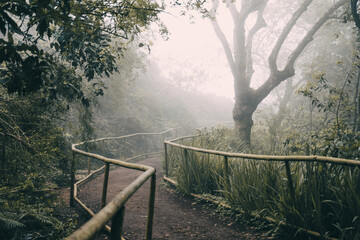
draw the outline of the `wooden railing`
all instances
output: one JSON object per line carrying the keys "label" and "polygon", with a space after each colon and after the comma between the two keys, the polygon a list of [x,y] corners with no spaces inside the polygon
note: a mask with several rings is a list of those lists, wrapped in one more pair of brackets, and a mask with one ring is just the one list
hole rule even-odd
{"label": "wooden railing", "polygon": [[[223,162],[222,160],[223,167],[224,179],[228,179],[229,169],[229,158],[236,159],[240,159],[259,160],[283,162],[285,166],[288,188],[290,192],[291,200],[294,207],[295,205],[295,197],[294,185],[293,180],[291,174],[291,162],[310,162],[327,163],[346,166],[350,166],[360,168],[360,161],[330,157],[318,156],[279,156],[263,155],[247,154],[237,153],[218,151],[200,148],[184,145],[184,140],[194,143],[194,139],[201,136],[195,135],[193,136],[187,136],[178,138],[168,141],[164,141],[164,148],[165,152],[164,156],[165,160],[165,174],[164,179],[169,182],[173,184],[177,185],[176,181],[169,176],[169,162],[168,145],[179,149],[183,149],[183,153],[185,160],[188,165],[189,157],[189,152],[195,152],[207,154],[212,155],[223,156]],[[303,231],[311,235],[324,238],[325,239],[337,240],[336,238],[326,237],[323,236],[318,232],[313,231],[299,227],[299,230]],[[266,216],[265,218],[270,221],[275,222],[275,220]],[[202,197],[196,194],[191,194],[196,197]],[[281,222],[276,224],[287,225],[283,222]],[[223,204],[221,205],[225,206],[230,207],[229,205]],[[218,200],[213,202],[220,203]]]}
{"label": "wooden railing", "polygon": [[[177,132],[174,128],[160,133],[139,133],[123,136],[102,138],[72,145],[73,157],[71,168],[70,205],[73,206],[75,201],[87,212],[93,217],[76,231],[66,239],[92,239],[103,227],[111,233],[111,239],[121,239],[122,229],[125,211],[124,205],[131,196],[149,179],[151,179],[148,212],[146,230],[146,239],[152,239],[152,232],[154,208],[155,199],[156,177],[156,170],[151,167],[139,164],[128,162],[143,157],[160,152],[149,152],[146,142],[146,137],[157,136],[161,136],[161,145],[168,133]],[[78,186],[87,181],[92,175],[101,171],[104,170],[104,179],[100,206],[103,208],[96,214],[90,209],[78,198],[77,194]],[[110,164],[112,164],[126,168],[142,171],[144,172],[119,193],[106,205],[106,197],[107,193]],[[105,157],[104,145],[104,141],[123,140],[123,142],[133,137],[143,137],[145,140],[144,152],[135,156],[130,157],[125,155],[124,160]],[[76,163],[77,155],[81,155],[88,158],[88,175],[81,180],[75,183]],[[102,155],[88,152],[77,148],[87,143],[102,143]],[[104,162],[104,166],[90,174],[90,159],[96,159]],[[105,225],[112,220],[112,227]]]}

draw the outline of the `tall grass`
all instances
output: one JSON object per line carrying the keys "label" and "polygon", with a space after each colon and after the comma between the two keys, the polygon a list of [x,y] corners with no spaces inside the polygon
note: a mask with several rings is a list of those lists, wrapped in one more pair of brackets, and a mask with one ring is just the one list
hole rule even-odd
{"label": "tall grass", "polygon": [[215,193],[221,172],[221,165],[216,161],[212,161],[215,159],[211,159],[209,155],[196,153],[192,151],[185,150],[172,148],[170,158],[174,161],[171,161],[170,170],[169,175],[174,177],[179,184],[180,190],[186,193],[208,193],[215,194]]}
{"label": "tall grass", "polygon": [[[186,193],[211,194],[216,195],[221,198],[235,209],[241,210],[245,215],[254,215],[266,218],[271,218],[279,223],[285,222],[297,229],[302,228],[318,232],[323,237],[333,237],[341,239],[360,239],[360,168],[312,162],[290,162],[290,169],[291,183],[288,179],[284,162],[272,162],[257,160],[238,159],[234,158],[229,159],[229,174],[227,178],[224,172],[223,157],[171,147],[169,151],[169,175],[178,182],[180,190]],[[222,138],[215,138],[224,134],[219,132],[208,139],[203,138],[210,136],[205,134],[190,142],[196,146],[209,149],[208,144],[212,147]],[[292,198],[291,191],[292,189],[294,198]]]}

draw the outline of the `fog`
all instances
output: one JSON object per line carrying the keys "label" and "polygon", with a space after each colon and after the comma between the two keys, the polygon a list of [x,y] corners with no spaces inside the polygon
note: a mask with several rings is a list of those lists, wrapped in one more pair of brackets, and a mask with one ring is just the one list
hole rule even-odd
{"label": "fog", "polygon": [[[212,95],[235,102],[234,77],[232,73],[222,45],[215,33],[209,18],[202,18],[200,14],[192,12],[182,16],[180,11],[181,7],[175,8],[168,7],[160,16],[169,30],[169,38],[166,42],[158,36],[154,39],[149,60],[152,66],[156,65],[159,69],[161,76],[173,86],[198,94],[206,94],[207,98]],[[337,61],[332,58],[322,59],[322,63],[317,66],[316,62],[325,54],[335,55],[339,58],[351,60],[351,51],[353,42],[352,25],[340,21],[330,20],[318,32],[314,37],[314,41],[309,42],[296,60],[294,67],[295,75],[291,77],[292,85],[293,99],[298,98],[299,101],[313,101],[309,99],[302,99],[297,92],[308,82],[313,80],[315,71],[326,71],[324,66],[335,65]],[[281,33],[299,6],[301,2],[275,1],[270,1],[264,11],[264,16],[267,26],[256,33],[254,39],[252,57],[254,72],[249,86],[253,89],[257,89],[267,80],[270,74],[268,59]],[[289,57],[314,24],[329,7],[336,3],[329,2],[314,1],[304,13],[288,34],[277,56],[276,63],[280,71],[284,68]],[[258,106],[253,118],[256,122],[263,123],[268,122],[281,111],[279,107],[286,91],[286,80],[277,86],[270,93]],[[219,6],[216,15],[216,19],[234,54],[234,44],[233,40],[234,24],[228,9],[224,4]],[[245,35],[249,36],[249,32],[256,22],[257,11],[247,17],[245,28]],[[338,50],[329,48],[330,47],[338,46]],[[231,116],[233,111],[229,111],[227,116]],[[211,104],[206,111],[211,111]],[[342,49],[349,48],[347,52]]]}
{"label": "fog", "polygon": [[[82,152],[88,151],[118,159],[136,161],[131,157],[141,153],[141,157],[153,156],[153,151],[166,151],[164,159],[171,169],[170,174],[188,194],[194,189],[196,194],[216,194],[216,202],[224,197],[226,204],[234,204],[234,208],[276,221],[273,237],[279,237],[281,223],[317,231],[320,238],[359,239],[360,233],[359,169],[357,161],[360,155],[360,16],[360,3],[356,0],[233,0],[115,1],[92,0],[88,1],[13,1],[5,0],[0,2],[0,136],[1,144],[0,173],[0,239],[32,238],[57,239],[67,237],[83,219],[65,217],[70,210],[59,213],[61,205],[56,196],[83,173],[91,171],[90,162],[106,158]],[[188,135],[193,137],[174,141],[188,146],[171,145],[163,140]],[[254,225],[253,216],[240,217],[236,211],[236,221],[250,219]],[[225,153],[259,154],[240,161],[245,155]],[[152,158],[160,166],[163,159],[159,156]],[[80,142],[82,151],[75,151],[74,144]],[[212,150],[206,153],[187,146]],[[106,161],[105,172],[109,170],[110,161]],[[301,233],[297,230],[289,232],[291,236]],[[200,236],[191,234],[185,226],[187,236]],[[135,137],[129,141],[123,135]],[[149,168],[144,174],[149,174],[154,171]],[[275,158],[258,155],[281,156]],[[119,221],[120,212],[114,218]],[[95,180],[97,176],[83,182]]]}
{"label": "fog", "polygon": [[[161,19],[165,22],[170,33],[169,38],[166,42],[161,38],[157,38],[152,47],[152,52],[150,56],[150,60],[159,66],[162,70],[162,74],[172,82],[183,87],[205,93],[209,93],[227,98],[233,100],[234,96],[233,78],[220,43],[215,34],[208,19],[203,19],[199,18],[191,20],[188,16],[180,16],[180,11],[166,12],[161,15]],[[176,73],[182,71],[189,79],[182,79],[183,82],[178,82],[176,78]],[[230,26],[227,32],[231,32],[231,22],[227,22],[223,24]]]}

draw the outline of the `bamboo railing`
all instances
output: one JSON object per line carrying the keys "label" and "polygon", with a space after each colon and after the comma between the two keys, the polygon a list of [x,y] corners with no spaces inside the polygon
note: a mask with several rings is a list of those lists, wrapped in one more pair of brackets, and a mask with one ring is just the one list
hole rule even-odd
{"label": "bamboo railing", "polygon": [[[152,230],[155,199],[156,177],[156,170],[151,167],[139,164],[128,162],[139,158],[154,154],[158,154],[160,152],[148,152],[146,138],[152,136],[161,136],[161,141],[163,142],[167,133],[174,132],[178,133],[176,129],[172,129],[159,133],[139,133],[116,137],[101,138],[72,145],[73,157],[71,167],[70,206],[73,206],[76,201],[82,208],[92,216],[92,218],[66,239],[92,239],[100,230],[104,228],[111,233],[111,239],[122,239],[121,235],[125,211],[124,205],[131,196],[150,178],[150,188],[148,212],[146,230],[146,239],[149,240],[152,238]],[[128,138],[139,136],[144,137],[145,141],[144,153],[131,157],[126,156],[124,161],[112,158],[108,158],[99,154],[91,153],[77,148],[86,143],[102,143],[103,154],[104,156],[104,141],[121,140],[125,142]],[[100,206],[103,208],[96,214],[90,209],[78,198],[77,194],[78,186],[84,183],[93,175],[104,170],[104,179]],[[111,164],[134,170],[144,171],[143,173],[127,186],[119,193],[106,205],[106,199],[110,166]],[[75,183],[75,164],[77,155],[81,155],[88,158],[88,175],[81,180]],[[95,171],[90,174],[90,159],[96,159],[104,162],[104,166]],[[112,227],[105,225],[112,220]]]}
{"label": "bamboo railing", "polygon": [[[228,178],[229,169],[228,158],[233,158],[259,160],[283,162],[285,166],[287,181],[291,199],[293,206],[295,206],[295,193],[293,185],[293,180],[291,176],[290,166],[291,162],[312,162],[327,163],[347,166],[360,167],[360,161],[339,158],[319,156],[279,156],[263,155],[249,154],[237,153],[218,151],[200,148],[184,145],[184,140],[193,139],[200,136],[194,135],[192,136],[187,136],[178,138],[168,141],[164,141],[164,147],[165,171],[164,180],[174,185],[178,183],[169,177],[169,165],[168,146],[170,146],[184,150],[184,156],[187,162],[188,155],[190,151],[213,155],[222,156],[223,158],[223,165],[224,179]],[[337,240],[339,239],[328,237],[323,237],[320,233],[299,227],[299,231],[300,230],[307,233],[307,234],[326,239],[333,240]],[[193,193],[191,195],[198,198],[202,198],[209,201],[219,204],[228,208],[232,208],[229,205],[221,203],[222,202],[212,200]],[[265,217],[266,220],[279,224],[284,225],[288,225],[283,222],[277,222],[273,219],[269,217]],[[177,143],[181,141],[181,144]]]}

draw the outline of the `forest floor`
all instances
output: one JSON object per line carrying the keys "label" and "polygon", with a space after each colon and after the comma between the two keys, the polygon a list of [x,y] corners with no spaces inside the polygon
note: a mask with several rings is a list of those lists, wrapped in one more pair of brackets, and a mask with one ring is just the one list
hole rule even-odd
{"label": "forest floor", "polygon": [[[263,236],[261,232],[253,227],[241,225],[230,218],[218,213],[216,207],[193,198],[179,194],[174,188],[165,184],[162,178],[161,158],[148,158],[137,163],[140,163],[157,168],[157,177],[155,209],[153,232],[153,239],[171,239],[175,240],[186,239],[227,239],[250,240],[260,239],[263,240],[273,238]],[[149,180],[144,186],[137,191],[128,201],[125,206],[125,217],[123,229],[123,235],[125,239],[145,239],[146,224],[149,193]],[[118,167],[110,171],[107,199],[108,202],[128,184],[136,178],[141,172]],[[86,205],[96,212],[99,210],[103,180],[103,174],[95,177],[81,187],[78,196]],[[106,235],[101,235],[97,239],[107,239]],[[84,220],[85,213],[78,211]]]}

